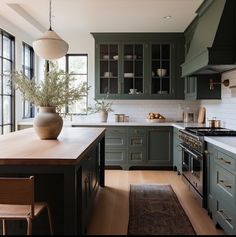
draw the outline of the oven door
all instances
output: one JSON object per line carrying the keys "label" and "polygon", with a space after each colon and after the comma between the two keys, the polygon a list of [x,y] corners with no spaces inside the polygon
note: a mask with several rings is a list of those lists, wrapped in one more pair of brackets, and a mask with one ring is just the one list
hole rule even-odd
{"label": "oven door", "polygon": [[180,144],[180,146],[182,149],[182,174],[198,192],[202,195],[203,195],[203,158],[201,154],[193,151],[189,149],[184,144]]}
{"label": "oven door", "polygon": [[184,177],[185,178],[190,182],[191,178],[191,156],[188,149],[184,144],[180,144],[179,146],[181,147],[182,151],[182,174]]}
{"label": "oven door", "polygon": [[200,155],[195,155],[197,156],[192,156],[191,165],[191,174],[192,174],[191,178],[191,182],[195,189],[203,196],[203,157]]}

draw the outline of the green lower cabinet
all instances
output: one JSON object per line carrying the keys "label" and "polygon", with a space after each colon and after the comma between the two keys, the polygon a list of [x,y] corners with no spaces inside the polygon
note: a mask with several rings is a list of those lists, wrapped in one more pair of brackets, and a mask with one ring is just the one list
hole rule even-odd
{"label": "green lower cabinet", "polygon": [[106,135],[105,140],[105,166],[118,166],[124,169],[128,169],[136,167],[173,167],[172,160],[172,131],[172,127],[140,127],[142,126],[135,127],[129,126],[131,127],[107,127]]}
{"label": "green lower cabinet", "polygon": [[235,235],[236,233],[236,169],[235,165],[236,155],[216,146],[208,144],[208,160],[207,158],[208,166],[208,210],[211,214],[213,220],[215,224],[219,224],[224,230],[226,234]]}
{"label": "green lower cabinet", "polygon": [[124,169],[126,169],[127,165],[127,149],[109,148],[105,148],[105,165],[108,166],[119,166]]}
{"label": "green lower cabinet", "polygon": [[179,146],[180,142],[181,144],[181,140],[179,138],[179,129],[175,128],[174,127],[173,142],[173,166],[174,170],[176,170],[180,175],[182,172],[182,151],[180,147]]}
{"label": "green lower cabinet", "polygon": [[172,144],[173,128],[171,127],[150,127],[152,128],[147,128],[147,144],[148,142],[147,149],[148,149],[147,154],[147,164],[152,165],[163,167],[172,167],[173,165],[172,152]]}

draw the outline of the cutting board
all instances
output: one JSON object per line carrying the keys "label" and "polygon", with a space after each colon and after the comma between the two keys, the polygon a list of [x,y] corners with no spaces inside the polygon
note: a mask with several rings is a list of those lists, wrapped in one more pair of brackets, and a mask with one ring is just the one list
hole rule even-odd
{"label": "cutting board", "polygon": [[205,114],[206,110],[204,106],[203,108],[202,105],[199,110],[198,117],[198,123],[202,123],[201,124],[205,123]]}

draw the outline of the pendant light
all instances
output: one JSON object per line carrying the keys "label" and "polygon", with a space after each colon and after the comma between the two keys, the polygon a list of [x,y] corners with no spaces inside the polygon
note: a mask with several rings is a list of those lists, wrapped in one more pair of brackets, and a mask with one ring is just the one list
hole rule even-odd
{"label": "pendant light", "polygon": [[51,0],[50,0],[49,5],[50,10],[49,13],[49,22],[50,26],[48,31],[45,32],[42,36],[42,37],[33,42],[33,48],[36,54],[40,56],[42,58],[48,60],[57,59],[63,57],[68,51],[69,47],[68,43],[63,40],[56,32],[52,30],[51,25]]}

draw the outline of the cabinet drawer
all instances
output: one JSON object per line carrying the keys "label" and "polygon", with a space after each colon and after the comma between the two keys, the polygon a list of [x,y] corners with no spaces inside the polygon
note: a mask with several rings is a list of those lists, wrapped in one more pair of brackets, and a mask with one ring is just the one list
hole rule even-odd
{"label": "cabinet drawer", "polygon": [[106,132],[106,136],[111,136],[118,135],[116,136],[122,135],[126,135],[127,133],[127,128],[125,127],[111,127],[107,128]]}
{"label": "cabinet drawer", "polygon": [[127,159],[126,156],[127,158],[127,150],[123,149],[106,149],[105,156],[105,164],[108,165],[110,164],[117,165],[125,163]]}
{"label": "cabinet drawer", "polygon": [[236,233],[235,226],[235,209],[234,205],[233,207],[227,204],[225,201],[218,199],[216,202],[216,212],[215,216],[216,220],[221,226],[225,231],[228,234],[234,234]]}
{"label": "cabinet drawer", "polygon": [[130,147],[145,147],[146,145],[146,138],[142,136],[130,136],[128,139],[129,148]]}
{"label": "cabinet drawer", "polygon": [[231,173],[225,169],[220,166],[216,164],[216,189],[217,195],[221,196],[224,200],[231,204],[235,205],[235,175]]}
{"label": "cabinet drawer", "polygon": [[119,148],[126,147],[127,145],[127,137],[125,136],[106,136],[105,139],[105,144],[106,148],[110,148],[114,147],[115,148]]}
{"label": "cabinet drawer", "polygon": [[216,162],[221,165],[227,169],[229,168],[235,171],[236,170],[235,167],[235,159],[231,157],[226,154],[219,151],[217,151]]}
{"label": "cabinet drawer", "polygon": [[144,163],[145,161],[146,154],[145,150],[139,149],[130,149],[128,152],[128,160],[130,163],[134,163],[134,164],[136,163],[141,164],[139,163]]}
{"label": "cabinet drawer", "polygon": [[146,133],[146,129],[144,128],[134,127],[130,127],[128,131],[128,134],[131,135],[143,135],[143,137]]}

